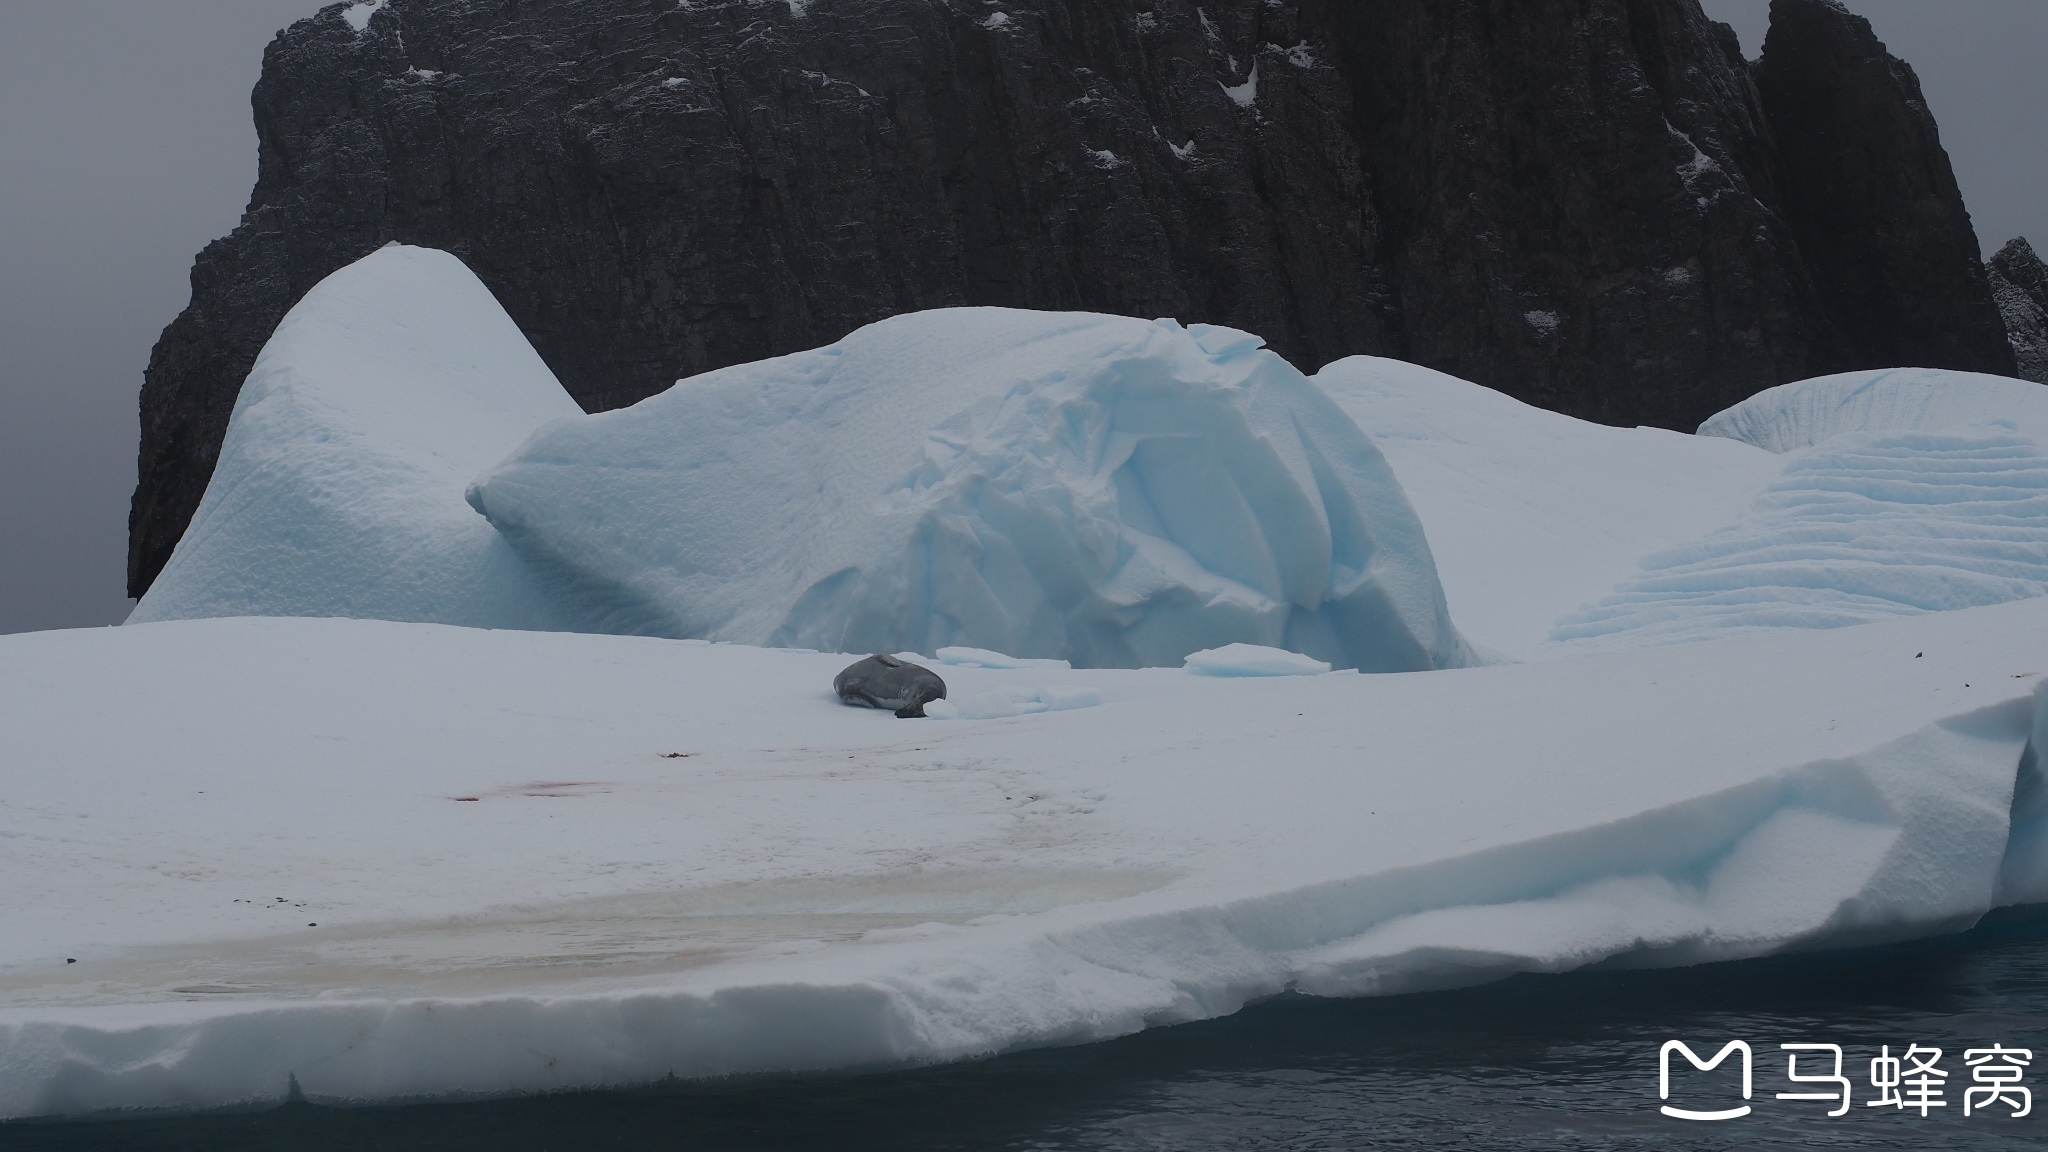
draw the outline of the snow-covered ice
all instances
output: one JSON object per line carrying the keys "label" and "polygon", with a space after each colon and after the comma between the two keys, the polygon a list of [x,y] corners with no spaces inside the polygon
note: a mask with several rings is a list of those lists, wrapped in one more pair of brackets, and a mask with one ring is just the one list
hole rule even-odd
{"label": "snow-covered ice", "polygon": [[488,290],[457,258],[437,250],[390,245],[326,277],[284,317],[243,384],[209,488],[173,557],[135,609],[132,622],[241,615],[361,617],[517,628],[554,627],[554,611],[518,556],[463,500],[468,481],[515,449],[539,424],[581,413]]}
{"label": "snow-covered ice", "polygon": [[1463,665],[1470,653],[1452,626],[1421,527],[1386,462],[1343,410],[1254,336],[1228,329],[1098,315],[983,308],[912,313],[866,326],[833,346],[696,376],[628,409],[551,423],[471,487],[469,500],[559,588],[582,630],[680,636],[836,651],[923,651],[962,645],[1092,666],[1177,666],[1188,653],[1237,641],[1284,648],[1343,666],[1386,672]]}
{"label": "snow-covered ice", "polygon": [[1790,456],[1779,479],[1737,521],[1694,542],[1646,556],[1638,574],[1620,583],[1610,594],[1559,621],[1552,639],[1567,648],[1693,641],[1763,630],[1840,627],[1886,617],[1940,611],[2048,595],[2048,460],[2039,444],[1988,424],[1944,432],[1844,433]]}
{"label": "snow-covered ice", "polygon": [[1189,654],[1184,665],[1187,670],[1197,674],[1215,676],[1278,676],[1319,675],[1331,671],[1330,664],[1280,649],[1239,643]]}
{"label": "snow-covered ice", "polygon": [[1939,431],[1990,421],[2003,421],[2009,429],[2048,448],[2048,386],[2001,376],[1938,369],[1902,368],[1846,373],[1800,381],[1768,389],[1710,418],[1699,427],[1700,435],[1736,439],[1779,453],[1808,447],[1845,432]]}
{"label": "snow-covered ice", "polygon": [[941,719],[993,719],[1098,706],[1102,701],[1100,693],[1088,686],[1057,684],[1020,683],[997,684],[945,700],[930,702],[924,706],[928,716]]}
{"label": "snow-covered ice", "polygon": [[1635,575],[1641,557],[1698,539],[1736,519],[1779,474],[1785,460],[1747,444],[1650,428],[1618,429],[1531,407],[1491,389],[1403,361],[1361,356],[1335,361],[1313,377],[1360,425],[1387,459],[1421,519],[1459,632],[1485,653],[1519,660],[1539,655],[1555,621]]}
{"label": "snow-covered ice", "polygon": [[1034,667],[1055,667],[1064,669],[1071,667],[1070,662],[1062,660],[1020,658],[989,650],[963,646],[947,646],[938,648],[935,654],[937,661],[942,664],[974,666],[999,669],[1012,669]]}
{"label": "snow-covered ice", "polygon": [[2047,726],[2048,598],[1867,625],[1418,675],[1213,678],[1170,669],[947,668],[960,698],[1017,684],[1094,690],[1097,706],[972,722],[912,721],[840,705],[827,687],[845,657],[696,642],[343,620],[225,619],[0,637],[0,851],[10,892],[0,909],[0,1116],[278,1099],[293,1075],[310,1096],[359,1099],[558,1088],[735,1072],[886,1065],[1086,1041],[1225,1012],[1281,989],[1348,995],[1454,985],[1605,960],[1673,964],[1954,930],[1996,903],[2048,899],[2048,815],[2038,750]]}
{"label": "snow-covered ice", "polygon": [[1761,394],[1711,419],[1696,437],[1651,428],[1615,429],[1535,409],[1477,385],[1403,362],[1356,356],[1333,363],[1314,377],[1362,427],[1386,456],[1424,524],[1454,622],[1482,653],[1512,659],[1714,638],[1754,631],[1828,627],[2048,594],[2048,458],[2041,449],[2048,432],[2048,387],[2006,378],[1926,370],[1859,373],[1794,383]]}

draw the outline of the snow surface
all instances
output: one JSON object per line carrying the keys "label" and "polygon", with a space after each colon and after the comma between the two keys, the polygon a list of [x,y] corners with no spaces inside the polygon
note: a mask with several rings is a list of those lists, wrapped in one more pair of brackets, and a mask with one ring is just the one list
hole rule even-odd
{"label": "snow surface", "polygon": [[314,1098],[372,1099],[645,1082],[665,1076],[888,1065],[1092,1040],[1225,1012],[1288,987],[1319,996],[1389,993],[1598,962],[1672,964],[1956,930],[1996,903],[2048,899],[2048,790],[2038,753],[2048,732],[2048,598],[1867,625],[1419,675],[1216,679],[1176,669],[947,668],[959,697],[1023,687],[1093,690],[1098,706],[988,720],[908,721],[840,705],[827,688],[844,656],[665,640],[342,620],[222,619],[0,637],[0,862],[0,1116],[278,1099],[292,1076]]}
{"label": "snow surface", "polygon": [[1456,627],[1485,654],[1521,660],[1541,655],[1554,622],[1636,575],[1640,558],[1698,539],[1737,519],[1778,475],[1786,460],[1745,444],[1651,428],[1622,429],[1594,424],[1532,407],[1480,385],[1401,361],[1359,355],[1334,362],[1312,378],[1366,431],[1392,467],[1422,521]]}
{"label": "snow surface", "polygon": [[131,622],[243,615],[361,617],[517,628],[554,628],[556,615],[517,555],[463,500],[469,480],[514,450],[539,424],[581,413],[488,290],[456,257],[436,250],[392,244],[326,277],[284,317],[243,384],[209,488],[170,561],[131,615]]}
{"label": "snow surface", "polygon": [[2003,422],[2012,430],[2048,448],[2048,386],[2001,376],[1938,369],[1902,368],[1846,373],[1790,383],[1760,393],[1708,419],[1698,430],[1701,435],[1736,439],[1779,453],[1808,447],[1845,432],[1936,431],[1989,421]]}
{"label": "snow surface", "polygon": [[1793,455],[1763,496],[1737,521],[1692,543],[1646,556],[1638,573],[1597,602],[1559,621],[1552,638],[1569,648],[1706,640],[1760,630],[1839,627],[1887,617],[1948,610],[2048,595],[2048,460],[2039,444],[1988,423],[1945,432],[1843,433]]}
{"label": "snow surface", "polygon": [[970,647],[1096,666],[1177,666],[1188,653],[1237,641],[1285,648],[1344,667],[1391,671],[1464,665],[1472,656],[1451,624],[1422,529],[1387,463],[1347,415],[1255,336],[1223,328],[1087,314],[980,308],[911,313],[861,328],[833,346],[693,377],[628,409],[553,422],[471,487],[469,501],[551,580],[580,629],[864,652]]}

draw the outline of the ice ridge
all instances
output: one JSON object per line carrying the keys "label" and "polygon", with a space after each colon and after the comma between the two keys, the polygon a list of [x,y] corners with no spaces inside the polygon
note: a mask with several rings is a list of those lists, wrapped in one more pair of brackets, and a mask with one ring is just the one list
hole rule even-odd
{"label": "ice ridge", "polygon": [[1895,368],[1839,374],[1793,382],[1763,391],[1711,417],[1698,428],[1699,434],[1740,440],[1780,454],[1811,446],[1844,432],[1931,431],[1996,420],[2043,445],[2048,445],[2048,386],[2001,376],[1939,369]]}
{"label": "ice ridge", "polygon": [[1827,628],[2048,595],[2048,460],[2037,443],[1993,424],[1945,431],[1841,434],[1790,459],[1780,477],[1738,521],[1693,543],[1647,555],[1638,573],[1600,600],[1558,620],[1550,641],[1574,649],[1691,641],[1783,628]]}

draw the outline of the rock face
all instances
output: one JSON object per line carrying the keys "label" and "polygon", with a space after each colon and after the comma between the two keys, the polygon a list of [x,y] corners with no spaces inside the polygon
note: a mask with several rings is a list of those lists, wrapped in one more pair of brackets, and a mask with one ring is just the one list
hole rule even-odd
{"label": "rock face", "polygon": [[1846,339],[1847,369],[1918,366],[2010,374],[2012,369],[1998,312],[1982,305],[1990,293],[1972,224],[1911,66],[1888,55],[1866,20],[1849,15],[1835,0],[1773,0],[1771,25],[1755,75],[1763,106],[1778,145],[1785,215],[1793,222],[1810,268]]}
{"label": "rock face", "polygon": [[[199,254],[191,306],[164,332],[144,379],[140,479],[131,516],[130,594],[140,594],[164,565],[206,487],[240,383],[279,317],[320,278],[391,240],[451,250],[476,271],[586,410],[621,407],[700,371],[830,343],[861,324],[908,310],[969,303],[1175,317],[1251,330],[1306,370],[1352,352],[1409,358],[1582,418],[1685,428],[1754,391],[1790,379],[1889,362],[2010,372],[2013,364],[1959,195],[1910,71],[1832,0],[1774,0],[1772,41],[1754,68],[1693,0],[1588,0],[1568,6],[1497,0],[996,0],[369,0],[330,6],[279,34],[253,97],[262,156],[243,225]],[[1795,104],[1804,67],[1839,70],[1843,89],[1816,111]]]}
{"label": "rock face", "polygon": [[2017,375],[2029,380],[2048,384],[2048,269],[2023,237],[2008,242],[1988,263],[1987,270],[1994,298],[2000,310],[2017,364]]}

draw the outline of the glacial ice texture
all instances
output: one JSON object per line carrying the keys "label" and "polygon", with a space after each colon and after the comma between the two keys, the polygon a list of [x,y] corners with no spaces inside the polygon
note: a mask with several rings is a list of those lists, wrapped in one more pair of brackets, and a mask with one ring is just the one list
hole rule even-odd
{"label": "glacial ice texture", "polygon": [[1312,378],[1357,422],[1388,460],[1423,523],[1454,621],[1463,635],[1486,654],[1517,660],[1541,655],[1554,621],[1632,577],[1642,556],[1693,541],[1735,519],[1779,473],[1784,460],[1752,445],[1652,428],[1613,428],[1535,408],[1491,389],[1423,367],[1385,358],[1354,356],[1331,363]]}
{"label": "glacial ice texture", "polygon": [[469,489],[471,503],[558,587],[579,628],[841,651],[922,651],[957,645],[1097,667],[1178,665],[1189,652],[1240,642],[1285,648],[1347,668],[1394,672],[1465,665],[1470,652],[1452,626],[1423,531],[1386,461],[1338,406],[1253,336],[1223,328],[1078,313],[951,309],[903,315],[858,330],[834,346],[696,376],[628,409],[553,423]]}
{"label": "glacial ice texture", "polygon": [[1646,556],[1638,572],[1601,599],[1559,620],[1552,639],[1566,650],[1699,640],[1788,628],[1827,628],[2048,595],[2048,460],[2039,444],[1990,424],[1943,432],[1845,433],[1789,457],[1780,478],[1737,521],[1692,543]]}
{"label": "glacial ice texture", "polygon": [[2048,386],[2001,376],[1936,369],[1900,368],[1839,374],[1785,384],[1760,393],[1711,417],[1699,427],[1700,435],[1737,439],[1779,454],[1814,445],[1841,433],[1859,431],[1882,432],[1934,431],[1990,421],[2002,422],[2008,429],[2048,447]]}
{"label": "glacial ice texture", "polygon": [[168,565],[132,613],[130,623],[219,616],[347,616],[513,628],[554,628],[556,614],[518,556],[462,498],[469,479],[513,450],[540,424],[581,413],[485,286],[454,255],[392,244],[328,276],[288,313],[257,359],[242,389],[207,493]]}

